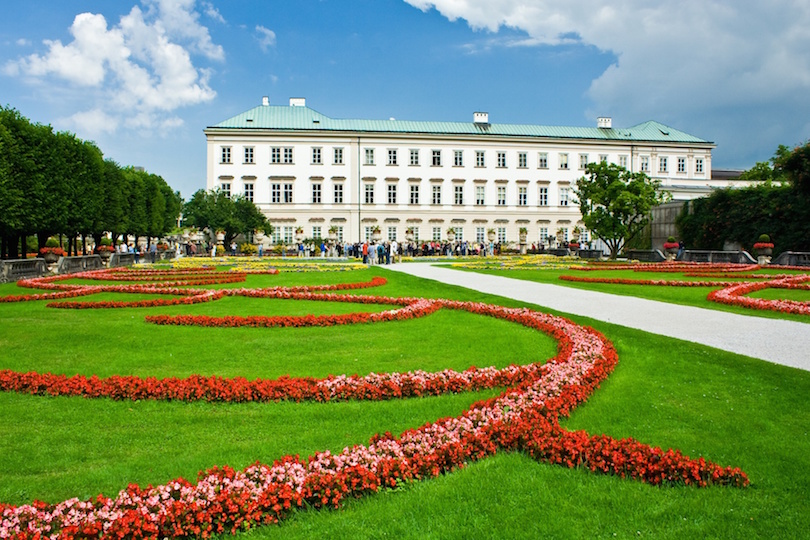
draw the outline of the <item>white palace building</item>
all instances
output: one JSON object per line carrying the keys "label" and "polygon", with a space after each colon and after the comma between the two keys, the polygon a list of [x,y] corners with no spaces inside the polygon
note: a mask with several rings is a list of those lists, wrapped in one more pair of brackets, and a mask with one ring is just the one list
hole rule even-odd
{"label": "white palace building", "polygon": [[384,239],[402,241],[410,228],[417,241],[444,240],[452,227],[457,241],[483,242],[490,230],[495,230],[499,242],[516,242],[521,228],[528,230],[528,243],[544,242],[549,235],[567,234],[582,221],[572,193],[588,162],[608,161],[661,180],[674,199],[687,200],[708,194],[713,188],[729,186],[728,180],[711,180],[711,152],[715,144],[653,121],[626,128],[613,128],[611,118],[599,118],[595,127],[568,127],[490,123],[487,113],[475,112],[471,122],[333,119],[309,108],[303,98],[291,98],[289,105],[275,106],[265,97],[261,105],[203,130],[207,140],[207,188],[247,196],[267,215],[274,228],[273,242],[293,243],[295,229],[303,228],[305,237],[326,237],[330,229],[344,242],[366,241],[378,227]]}

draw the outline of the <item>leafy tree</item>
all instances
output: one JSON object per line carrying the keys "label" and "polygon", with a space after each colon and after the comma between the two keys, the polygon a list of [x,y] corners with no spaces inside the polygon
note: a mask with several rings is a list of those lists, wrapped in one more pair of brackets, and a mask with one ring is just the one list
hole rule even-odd
{"label": "leafy tree", "polygon": [[798,193],[805,196],[810,195],[810,140],[802,145],[795,147],[792,151],[781,145],[774,160],[776,170],[784,173]]}
{"label": "leafy tree", "polygon": [[185,224],[203,229],[207,228],[212,232],[223,231],[225,235],[224,243],[230,244],[238,234],[247,234],[258,229],[269,231],[271,228],[264,214],[256,207],[254,203],[239,195],[230,198],[220,190],[207,191],[199,189],[185,205],[183,213]]}
{"label": "leafy tree", "polygon": [[585,226],[607,245],[610,251],[610,257],[615,259],[624,246],[638,236],[651,221],[651,208],[672,198],[669,193],[660,190],[661,181],[650,179],[644,172],[632,173],[618,165],[602,162],[589,164],[586,169],[587,175],[577,180],[577,187],[574,191],[579,201],[579,205]]}

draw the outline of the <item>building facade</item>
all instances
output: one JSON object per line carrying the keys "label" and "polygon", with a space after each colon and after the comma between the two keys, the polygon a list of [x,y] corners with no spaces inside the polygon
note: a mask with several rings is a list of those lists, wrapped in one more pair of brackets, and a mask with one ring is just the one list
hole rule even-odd
{"label": "building facade", "polygon": [[296,229],[302,228],[306,237],[326,237],[330,229],[344,242],[366,241],[377,227],[385,240],[403,240],[409,228],[418,241],[443,240],[451,228],[457,241],[483,242],[491,229],[500,242],[517,242],[520,229],[527,229],[527,243],[547,243],[547,238],[558,234],[567,239],[576,225],[583,229],[573,191],[588,162],[606,161],[658,178],[675,199],[686,200],[704,195],[725,182],[711,179],[711,152],[715,144],[652,121],[622,129],[613,128],[610,118],[600,118],[594,128],[489,123],[488,113],[474,113],[472,122],[423,122],[332,119],[306,106],[304,98],[292,98],[289,105],[273,106],[266,97],[261,105],[204,130],[207,141],[207,188],[247,196],[267,215],[274,228],[273,242],[293,243]]}

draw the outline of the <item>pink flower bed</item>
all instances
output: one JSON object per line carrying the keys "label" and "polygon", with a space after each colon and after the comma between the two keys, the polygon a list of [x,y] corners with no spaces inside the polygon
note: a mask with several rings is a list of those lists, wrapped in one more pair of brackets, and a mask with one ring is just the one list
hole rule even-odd
{"label": "pink flower bed", "polygon": [[[454,371],[371,374],[364,377],[286,378],[271,381],[193,377],[185,379],[141,379],[134,377],[89,378],[30,373],[0,372],[0,383],[6,391],[56,395],[62,394],[121,399],[196,399],[234,401],[277,400],[387,399],[501,386],[508,388],[498,397],[476,403],[458,417],[441,419],[395,436],[389,433],[373,437],[368,444],[348,447],[339,453],[318,452],[306,459],[285,455],[271,464],[257,463],[239,471],[223,466],[200,472],[196,484],[180,479],[157,486],[128,486],[112,499],[101,495],[87,501],[71,499],[53,505],[40,502],[19,506],[0,504],[0,538],[136,538],[205,537],[221,533],[232,533],[287,518],[296,509],[340,506],[344,500],[375,492],[402,482],[434,477],[500,451],[522,451],[537,460],[640,480],[652,484],[748,486],[748,478],[741,470],[682,455],[679,451],[658,449],[632,439],[619,439],[563,429],[558,422],[594,392],[618,362],[615,348],[602,334],[565,319],[527,309],[466,302],[407,298],[374,298],[267,289],[234,293],[273,297],[277,294],[321,300],[393,304],[401,307],[372,315],[386,321],[425,315],[439,309],[455,309],[514,322],[548,334],[558,341],[558,354],[546,363],[535,362],[528,365]],[[327,325],[331,322],[317,317],[302,317],[303,325]]]}

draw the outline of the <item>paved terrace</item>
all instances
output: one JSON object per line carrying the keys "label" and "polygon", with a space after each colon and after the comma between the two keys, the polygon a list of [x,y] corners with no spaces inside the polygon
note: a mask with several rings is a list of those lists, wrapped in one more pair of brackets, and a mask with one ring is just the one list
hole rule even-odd
{"label": "paved terrace", "polygon": [[562,312],[582,316],[658,334],[665,335],[780,364],[810,371],[810,324],[783,320],[741,315],[713,310],[565,287],[433,266],[429,263],[403,263],[384,267],[392,270],[538,305]]}

